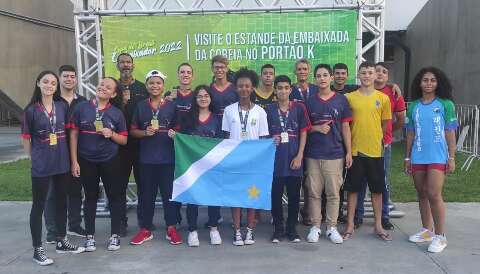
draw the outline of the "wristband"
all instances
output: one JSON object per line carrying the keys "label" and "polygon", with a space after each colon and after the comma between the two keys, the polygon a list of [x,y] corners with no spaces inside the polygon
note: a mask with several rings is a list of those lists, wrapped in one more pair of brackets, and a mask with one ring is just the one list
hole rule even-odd
{"label": "wristband", "polygon": [[410,161],[412,159],[408,158],[405,158],[404,161]]}

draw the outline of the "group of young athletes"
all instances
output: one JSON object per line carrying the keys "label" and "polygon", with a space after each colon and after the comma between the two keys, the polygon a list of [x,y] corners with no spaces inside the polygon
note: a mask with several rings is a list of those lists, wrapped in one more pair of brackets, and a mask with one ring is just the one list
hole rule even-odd
{"label": "group of young athletes", "polygon": [[[348,67],[340,62],[332,68],[327,64],[318,64],[312,69],[308,59],[299,59],[295,65],[296,84],[286,75],[277,75],[274,65],[264,64],[258,76],[255,71],[243,68],[231,75],[226,57],[216,56],[210,61],[214,79],[210,85],[191,86],[194,76],[193,67],[187,63],[180,64],[177,71],[178,87],[164,93],[167,77],[159,70],[150,70],[142,82],[133,77],[134,63],[129,53],[121,53],[116,60],[120,78],[106,77],[100,80],[94,98],[88,100],[76,93],[77,77],[75,69],[70,65],[61,66],[58,72],[44,71],[38,75],[30,104],[25,108],[22,129],[23,146],[31,159],[32,197],[30,224],[34,252],[33,260],[41,265],[53,264],[42,246],[42,217],[44,208],[51,221],[47,225],[47,242],[56,244],[57,253],[95,252],[95,221],[100,179],[105,189],[111,215],[111,229],[107,249],[113,251],[120,249],[120,237],[126,237],[126,193],[132,167],[137,187],[137,214],[139,230],[129,243],[138,246],[153,238],[155,202],[159,189],[162,200],[167,241],[175,245],[184,241],[176,226],[182,221],[181,204],[171,200],[175,163],[173,140],[177,132],[207,137],[246,140],[269,138],[277,145],[271,195],[273,232],[270,240],[275,244],[286,238],[293,243],[302,241],[296,229],[300,208],[300,193],[303,188],[304,207],[301,211],[303,223],[311,226],[305,241],[315,244],[323,234],[336,245],[354,237],[354,229],[362,224],[365,190],[369,186],[374,214],[374,234],[382,241],[392,241],[388,231],[394,228],[389,219],[389,188],[388,177],[394,131],[406,129],[405,172],[412,175],[418,195],[422,225],[419,232],[409,237],[412,242],[431,242],[427,251],[440,252],[448,245],[444,232],[445,213],[442,191],[445,175],[455,169],[455,131],[457,124],[450,82],[441,70],[431,67],[420,70],[412,82],[410,104],[408,109],[397,85],[388,82],[388,64],[363,62],[358,69],[359,85],[348,85]],[[251,245],[255,243],[254,230],[260,219],[260,211],[248,208],[246,227],[242,232],[242,208],[232,208],[233,246]],[[220,206],[209,206],[207,227],[210,231],[210,244],[217,245],[223,243],[218,228],[221,219]],[[199,246],[197,223],[199,205],[187,204],[188,246]],[[67,237],[67,218],[69,234],[85,237],[84,246],[74,245]],[[284,222],[282,200],[285,190],[288,200],[288,217]],[[81,226],[82,187],[84,195],[84,230]],[[347,215],[345,219],[342,209],[344,194],[347,199]],[[337,222],[346,222],[341,234],[337,228]],[[308,83],[311,72],[315,83]],[[320,230],[323,221],[326,225],[325,231]]]}

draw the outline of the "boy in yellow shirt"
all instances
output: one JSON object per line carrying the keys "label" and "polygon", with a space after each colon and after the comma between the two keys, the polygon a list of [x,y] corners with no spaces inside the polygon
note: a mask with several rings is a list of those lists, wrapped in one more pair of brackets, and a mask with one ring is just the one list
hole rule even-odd
{"label": "boy in yellow shirt", "polygon": [[359,67],[358,74],[361,84],[359,89],[346,95],[351,108],[353,116],[353,120],[350,125],[352,134],[352,150],[353,162],[351,167],[348,171],[344,187],[345,191],[348,191],[348,210],[347,225],[344,234],[344,240],[348,239],[352,236],[354,228],[354,217],[356,206],[358,193],[366,180],[371,193],[375,219],[374,233],[381,239],[387,241],[391,240],[390,235],[386,233],[381,224],[382,194],[385,187],[385,178],[383,152],[383,146],[382,142],[388,121],[392,119],[390,103],[388,96],[379,91],[374,89],[374,80],[376,76],[374,63],[364,62]]}

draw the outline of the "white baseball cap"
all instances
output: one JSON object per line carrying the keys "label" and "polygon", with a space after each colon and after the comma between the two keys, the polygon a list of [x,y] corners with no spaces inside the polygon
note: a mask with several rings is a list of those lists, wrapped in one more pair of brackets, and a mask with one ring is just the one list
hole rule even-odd
{"label": "white baseball cap", "polygon": [[163,74],[163,73],[158,70],[152,70],[148,72],[145,77],[145,80],[147,80],[151,77],[160,77],[164,82],[167,77],[167,76]]}

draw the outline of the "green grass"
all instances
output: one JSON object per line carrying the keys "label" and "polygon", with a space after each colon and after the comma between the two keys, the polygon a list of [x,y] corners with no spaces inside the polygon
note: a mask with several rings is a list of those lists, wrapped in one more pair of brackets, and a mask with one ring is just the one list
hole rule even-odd
{"label": "green grass", "polygon": [[[444,197],[447,202],[480,202],[480,160],[475,160],[468,172],[462,171],[460,169],[467,157],[465,154],[457,153],[456,170],[453,174],[448,176],[444,189]],[[31,200],[30,162],[27,160],[20,160],[15,162],[4,164],[0,164],[0,200],[7,201],[27,201]],[[394,144],[391,165],[391,178],[392,200],[395,202],[411,202],[416,201],[416,192],[414,188],[412,179],[403,173],[403,154],[404,149],[403,144]]]}
{"label": "green grass", "polygon": [[[456,168],[455,172],[447,177],[443,191],[445,201],[450,202],[480,202],[480,160],[476,159],[472,164],[468,171],[461,171],[461,168],[468,156],[462,153],[456,153]],[[394,144],[391,163],[391,172],[390,183],[392,191],[391,196],[391,200],[399,202],[410,202],[417,201],[416,193],[411,176],[407,176],[403,171],[404,145],[402,144]]]}
{"label": "green grass", "polygon": [[0,200],[5,201],[31,201],[31,179],[30,172],[31,164],[29,160],[20,160],[15,162],[0,164]]}

